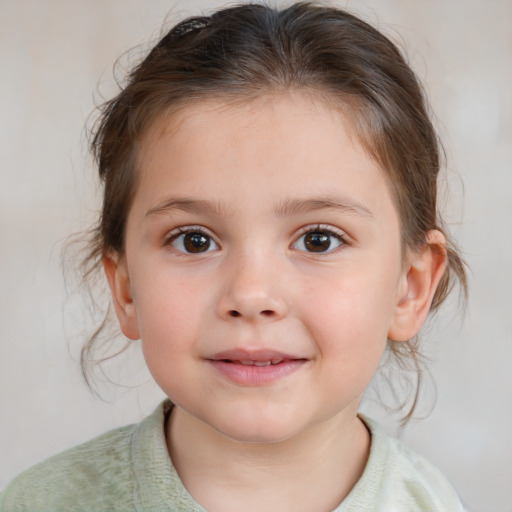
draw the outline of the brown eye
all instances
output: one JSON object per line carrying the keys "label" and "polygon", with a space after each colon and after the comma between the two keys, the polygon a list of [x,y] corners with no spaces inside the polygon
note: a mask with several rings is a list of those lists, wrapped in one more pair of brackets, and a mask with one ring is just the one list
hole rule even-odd
{"label": "brown eye", "polygon": [[218,249],[217,245],[209,235],[200,231],[191,231],[189,232],[183,232],[171,238],[171,246],[181,252],[191,254],[198,254]]}
{"label": "brown eye", "polygon": [[325,233],[317,232],[312,232],[305,235],[304,240],[304,244],[307,249],[312,252],[324,252],[330,249],[331,243],[331,237]]}
{"label": "brown eye", "polygon": [[210,246],[210,238],[206,236],[201,233],[189,233],[184,236],[183,244],[187,252],[198,253],[207,251]]}
{"label": "brown eye", "polygon": [[302,235],[295,243],[293,247],[301,251],[316,253],[328,253],[339,247],[344,243],[341,236],[329,230],[313,230]]}

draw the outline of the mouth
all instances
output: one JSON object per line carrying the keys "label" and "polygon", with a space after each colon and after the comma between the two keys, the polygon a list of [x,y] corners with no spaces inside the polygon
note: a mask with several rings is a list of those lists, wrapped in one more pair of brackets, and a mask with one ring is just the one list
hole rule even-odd
{"label": "mouth", "polygon": [[246,360],[238,360],[222,359],[221,361],[227,363],[240,364],[246,366],[254,366],[261,367],[280,364],[285,360],[283,359],[276,359],[264,361]]}
{"label": "mouth", "polygon": [[213,355],[208,361],[215,370],[223,377],[234,383],[246,386],[256,386],[268,384],[284,378],[293,373],[305,364],[308,360],[305,358],[273,351],[265,350],[252,351],[240,350],[232,350]]}

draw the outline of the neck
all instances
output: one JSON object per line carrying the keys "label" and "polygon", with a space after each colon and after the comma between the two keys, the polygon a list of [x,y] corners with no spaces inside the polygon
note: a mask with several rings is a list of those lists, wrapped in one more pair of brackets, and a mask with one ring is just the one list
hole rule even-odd
{"label": "neck", "polygon": [[245,443],[228,438],[177,406],[173,410],[167,425],[167,436],[169,452],[180,477],[188,491],[196,501],[211,512],[258,511],[262,510],[307,512],[330,511],[337,507],[348,494],[362,474],[369,454],[370,438],[367,429],[355,413],[330,419],[284,441],[273,443]]}

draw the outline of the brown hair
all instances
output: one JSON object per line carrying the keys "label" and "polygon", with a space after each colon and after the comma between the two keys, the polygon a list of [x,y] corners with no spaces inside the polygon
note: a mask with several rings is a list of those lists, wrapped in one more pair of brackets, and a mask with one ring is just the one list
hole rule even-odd
{"label": "brown hair", "polygon": [[[259,4],[246,4],[221,10],[209,16],[189,18],[172,28],[129,75],[126,85],[117,96],[103,105],[91,146],[98,164],[100,177],[104,184],[103,210],[85,262],[87,275],[100,265],[102,257],[110,251],[123,252],[125,224],[137,184],[137,158],[139,144],[153,121],[163,113],[205,99],[216,97],[224,99],[247,99],[282,90],[303,90],[318,95],[344,111],[352,122],[356,134],[367,150],[386,172],[401,219],[403,248],[413,248],[424,243],[426,233],[434,228],[444,232],[437,208],[437,180],[440,168],[441,156],[439,141],[428,114],[425,98],[416,77],[394,44],[370,25],[343,10],[311,3],[297,3],[283,10]],[[465,265],[451,241],[447,246],[448,266],[434,297],[431,310],[436,310],[446,297],[457,279],[466,293]],[[417,339],[400,343],[390,343],[391,350],[402,360],[409,358],[420,377]],[[83,368],[100,333],[99,328],[82,351]]]}

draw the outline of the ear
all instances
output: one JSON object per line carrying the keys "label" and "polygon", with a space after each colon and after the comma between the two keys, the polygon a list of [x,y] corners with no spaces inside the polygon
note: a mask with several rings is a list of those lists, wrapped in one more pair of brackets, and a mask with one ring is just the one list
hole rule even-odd
{"label": "ear", "polygon": [[130,339],[135,340],[140,338],[136,310],[133,300],[129,275],[125,257],[121,257],[117,254],[105,255],[103,261],[104,270],[109,283],[115,311],[123,334]]}
{"label": "ear", "polygon": [[409,255],[407,265],[402,276],[397,298],[397,302],[388,335],[388,339],[395,341],[406,341],[414,337],[419,331],[426,319],[436,290],[447,264],[446,238],[439,230],[432,230],[427,233],[424,244],[417,250],[411,251]]}

